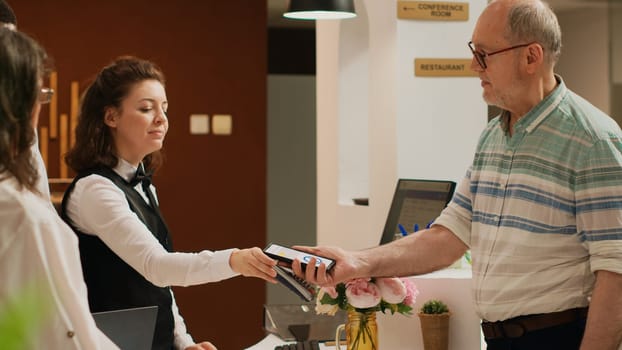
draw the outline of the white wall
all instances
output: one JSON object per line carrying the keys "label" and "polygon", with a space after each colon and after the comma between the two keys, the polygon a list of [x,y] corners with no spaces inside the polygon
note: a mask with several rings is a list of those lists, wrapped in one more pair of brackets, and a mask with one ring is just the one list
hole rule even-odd
{"label": "white wall", "polygon": [[609,18],[607,6],[579,8],[558,11],[557,15],[562,31],[562,40],[563,44],[561,57],[555,71],[560,74],[569,88],[586,99],[606,113],[610,113],[610,88],[609,83],[610,79],[609,48]]}
{"label": "white wall", "polygon": [[342,205],[353,205],[353,198],[369,198],[370,165],[369,160],[369,114],[368,110],[369,90],[369,56],[368,52],[369,40],[367,16],[365,7],[361,5],[357,7],[358,16],[352,20],[344,21],[340,28],[339,63],[339,81],[348,83],[338,85],[339,110],[338,126],[338,202]]}
{"label": "white wall", "polygon": [[[317,242],[352,249],[360,249],[378,244],[398,177],[460,179],[471,161],[477,139],[486,122],[486,105],[482,102],[479,80],[475,78],[414,78],[414,58],[471,58],[467,46],[476,19],[487,0],[470,1],[470,21],[457,23],[397,20],[396,1],[362,0],[356,2],[358,18],[353,20],[318,22],[316,26],[317,56]],[[452,332],[453,349],[465,348],[474,349],[480,346],[478,319],[475,315],[470,296],[469,279],[456,279],[455,285],[460,285],[461,292],[447,296],[442,283],[423,283],[426,295],[452,298],[446,301],[458,311],[453,317],[457,326]],[[410,348],[419,341],[418,318],[414,316],[406,321],[397,316],[379,319],[381,345],[392,350]],[[365,195],[369,196],[369,206],[356,206],[349,203],[349,197]],[[407,338],[413,342],[402,343]]]}
{"label": "white wall", "polygon": [[440,78],[436,77],[414,77],[413,66],[413,58],[472,58],[471,53],[467,46],[478,16],[486,5],[486,1],[469,1],[470,11],[469,20],[465,22],[450,22],[397,20],[397,27],[397,102],[398,176],[404,178],[445,179],[458,181],[463,177],[468,166],[472,160],[477,140],[487,121],[487,108],[481,97],[482,93],[479,79],[475,77]]}
{"label": "white wall", "polygon": [[[317,23],[318,191],[318,243],[331,243],[350,248],[367,247],[378,243],[396,181],[400,177],[459,180],[470,163],[478,136],[486,122],[486,107],[481,97],[478,78],[428,78],[414,77],[413,62],[415,57],[440,58],[471,58],[467,46],[474,23],[487,1],[482,0],[470,2],[470,20],[465,22],[441,22],[400,20],[396,18],[396,1],[357,1],[358,19],[343,21],[326,21]],[[365,207],[351,205],[350,197],[369,196],[370,205]]]}
{"label": "white wall", "polygon": [[[359,18],[346,21],[319,21],[316,26],[317,56],[317,113],[318,227],[318,244],[334,244],[349,248],[369,247],[378,243],[396,178],[395,97],[395,4],[387,1],[360,1],[356,3]],[[369,206],[357,206],[345,203],[346,199],[340,199],[339,183],[348,181],[348,174],[354,174],[358,171],[367,172],[364,176],[352,177],[359,179],[368,178],[367,183],[359,183],[359,192],[352,191],[350,196],[367,196],[370,200]],[[341,167],[339,160],[349,157],[340,146],[349,142],[361,144],[359,149],[354,148],[352,157],[357,158],[366,153],[368,165],[353,162],[352,169]],[[351,40],[346,34],[362,33],[368,34],[368,46],[362,54],[360,45],[342,45],[341,42]],[[365,127],[348,125],[341,120],[340,112],[348,114],[344,119],[367,124],[367,133],[348,133],[348,128],[360,130]],[[361,95],[343,95],[347,103],[340,99],[340,92],[359,91]],[[351,59],[358,55],[367,63],[353,65]],[[360,79],[348,80],[343,78],[357,74]],[[349,136],[360,140],[347,141]],[[366,18],[361,15],[365,13],[371,14]]]}

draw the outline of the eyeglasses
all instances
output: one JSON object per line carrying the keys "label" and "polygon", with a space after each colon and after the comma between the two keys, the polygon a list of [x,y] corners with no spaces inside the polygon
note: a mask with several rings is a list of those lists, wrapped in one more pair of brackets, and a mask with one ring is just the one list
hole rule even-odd
{"label": "eyeglasses", "polygon": [[487,57],[508,51],[518,48],[526,47],[535,43],[535,42],[524,44],[517,45],[513,46],[503,49],[488,53],[476,51],[471,40],[468,44],[468,45],[473,55],[482,69],[486,69],[487,65],[485,59]]}
{"label": "eyeglasses", "polygon": [[39,103],[44,104],[46,104],[50,102],[55,92],[52,88],[41,88],[38,95],[38,99]]}

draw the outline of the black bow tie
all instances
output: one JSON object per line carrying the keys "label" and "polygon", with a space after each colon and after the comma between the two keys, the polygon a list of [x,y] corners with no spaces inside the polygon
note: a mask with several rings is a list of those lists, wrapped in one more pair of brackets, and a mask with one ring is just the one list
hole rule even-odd
{"label": "black bow tie", "polygon": [[139,164],[138,168],[133,178],[130,182],[130,186],[135,186],[140,183],[147,187],[151,184],[152,175],[152,171],[147,173],[145,172],[143,164],[141,164],[143,163]]}

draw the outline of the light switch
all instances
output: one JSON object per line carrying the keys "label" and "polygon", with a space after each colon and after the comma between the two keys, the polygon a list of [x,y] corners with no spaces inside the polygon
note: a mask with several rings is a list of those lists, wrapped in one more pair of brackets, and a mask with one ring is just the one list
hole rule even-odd
{"label": "light switch", "polygon": [[232,115],[214,115],[212,119],[212,129],[214,134],[221,135],[230,135],[232,132]]}
{"label": "light switch", "polygon": [[209,134],[209,116],[206,114],[192,114],[190,117],[190,134]]}

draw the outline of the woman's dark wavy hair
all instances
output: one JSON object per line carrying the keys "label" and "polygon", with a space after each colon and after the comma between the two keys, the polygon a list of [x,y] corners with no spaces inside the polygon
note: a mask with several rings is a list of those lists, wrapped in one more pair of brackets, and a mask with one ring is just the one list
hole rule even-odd
{"label": "woman's dark wavy hair", "polygon": [[47,55],[41,46],[26,34],[5,28],[0,28],[0,182],[13,175],[21,185],[34,192],[39,175],[34,165],[31,148],[35,140],[35,133],[31,123],[32,113],[39,94],[40,82],[44,74]]}
{"label": "woman's dark wavy hair", "polygon": [[[134,85],[145,80],[156,80],[164,85],[165,79],[163,74],[159,67],[149,61],[130,56],[121,56],[100,71],[93,82],[88,86],[81,99],[74,145],[66,155],[65,159],[68,165],[76,172],[102,167],[114,168],[118,162],[117,153],[110,128],[104,123],[105,111],[109,107],[121,108],[122,101],[126,98]],[[159,150],[146,156],[143,160],[145,168],[152,171],[156,170],[162,163],[162,157]]]}

